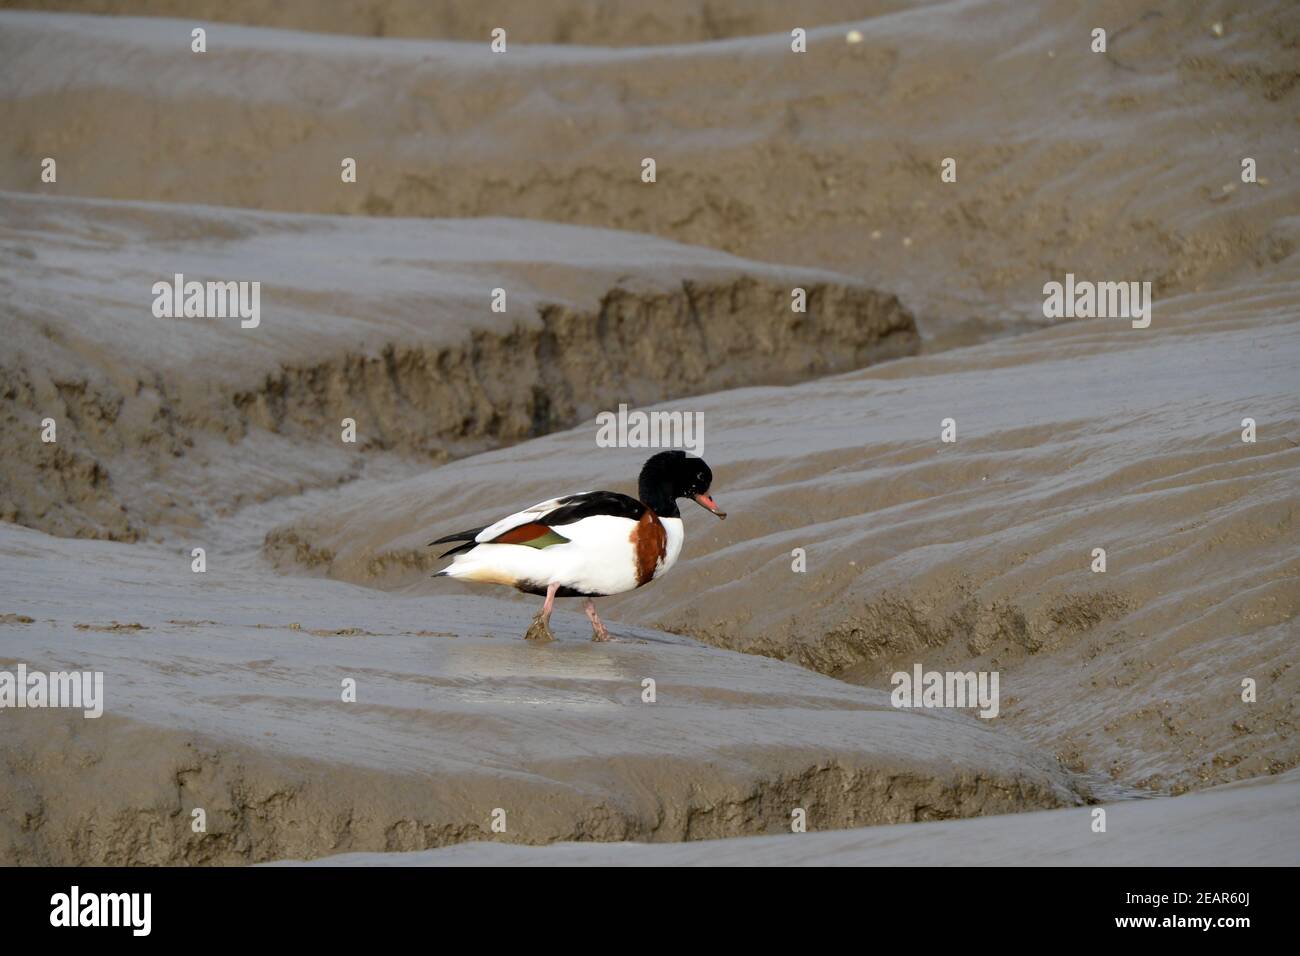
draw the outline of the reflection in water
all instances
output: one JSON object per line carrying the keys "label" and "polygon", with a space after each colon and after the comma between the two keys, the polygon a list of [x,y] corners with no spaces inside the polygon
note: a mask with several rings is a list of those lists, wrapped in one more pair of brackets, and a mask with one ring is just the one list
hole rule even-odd
{"label": "reflection in water", "polygon": [[[562,641],[542,646],[518,640],[511,642],[458,643],[442,646],[438,671],[451,678],[523,678],[549,682],[559,680],[613,681],[638,686],[647,669],[645,655],[639,649],[603,646],[591,642],[581,643]],[[557,690],[548,686],[537,699],[541,701],[556,701]]]}

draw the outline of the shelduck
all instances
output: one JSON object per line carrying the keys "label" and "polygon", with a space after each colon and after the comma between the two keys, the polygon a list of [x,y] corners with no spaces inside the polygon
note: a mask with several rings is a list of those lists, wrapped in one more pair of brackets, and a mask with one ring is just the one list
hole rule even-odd
{"label": "shelduck", "polygon": [[596,613],[593,598],[634,590],[662,576],[676,563],[684,543],[684,528],[676,499],[690,498],[721,519],[726,517],[709,494],[713,474],[704,460],[673,450],[657,453],[646,461],[639,475],[638,499],[610,491],[582,492],[544,501],[483,527],[457,532],[430,542],[430,546],[452,542],[463,542],[441,556],[455,556],[452,564],[435,575],[508,586],[546,597],[524,636],[528,639],[547,641],[555,639],[548,624],[556,597],[582,597],[595,641],[608,641],[611,635]]}

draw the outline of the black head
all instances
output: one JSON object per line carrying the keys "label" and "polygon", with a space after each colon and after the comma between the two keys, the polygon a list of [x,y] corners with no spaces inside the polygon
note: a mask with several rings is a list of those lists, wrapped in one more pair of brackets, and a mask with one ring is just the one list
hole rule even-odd
{"label": "black head", "polygon": [[676,498],[689,497],[720,518],[727,517],[708,494],[712,480],[712,471],[702,459],[688,456],[682,450],[671,450],[658,453],[647,460],[642,469],[639,480],[639,499],[662,517],[676,517],[680,514],[676,505]]}

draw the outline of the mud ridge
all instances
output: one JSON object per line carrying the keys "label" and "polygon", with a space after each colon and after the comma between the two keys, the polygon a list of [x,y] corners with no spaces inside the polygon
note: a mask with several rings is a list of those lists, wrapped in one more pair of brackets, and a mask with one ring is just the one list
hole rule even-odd
{"label": "mud ridge", "polygon": [[[788,383],[850,369],[917,350],[919,340],[913,318],[894,296],[834,283],[807,284],[808,312],[792,312],[789,288],[743,276],[732,281],[683,283],[670,291],[610,289],[593,311],[553,304],[539,306],[536,319],[504,330],[474,329],[457,344],[442,346],[393,341],[372,352],[349,351],[306,364],[283,364],[249,386],[225,382],[197,391],[167,371],[57,378],[13,363],[0,369],[0,440],[7,449],[0,518],[60,535],[132,541],[158,534],[157,527],[193,526],[218,509],[336,484],[360,476],[357,452],[387,452],[438,462],[569,427],[617,404],[641,405],[744,385]],[[200,458],[285,466],[254,481],[248,469],[237,490],[185,478],[198,449]],[[61,422],[56,445],[32,440],[46,416]],[[338,444],[340,421],[349,417],[359,422],[355,449]],[[325,450],[302,458],[309,446]]]}
{"label": "mud ridge", "polygon": [[966,657],[1010,664],[1055,648],[1072,638],[1123,616],[1133,607],[1128,598],[1112,588],[1089,593],[1037,594],[1033,603],[1004,600],[980,601],[978,587],[968,582],[929,593],[888,592],[840,617],[839,622],[810,635],[807,628],[790,624],[782,634],[747,635],[740,621],[668,629],[719,647],[790,661],[828,676],[841,677],[851,670],[884,676],[904,660],[911,661],[926,653],[948,648]]}
{"label": "mud ridge", "polygon": [[[449,789],[428,778],[339,767],[302,759],[280,760],[272,755],[113,717],[81,723],[76,717],[52,729],[24,714],[24,724],[0,751],[5,780],[0,799],[0,860],[9,865],[235,865],[289,858],[308,859],[341,852],[422,850],[485,839],[537,845],[561,841],[684,841],[789,832],[791,807],[803,807],[818,830],[892,823],[952,819],[1082,804],[1086,796],[1021,778],[966,771],[947,780],[809,756],[807,769],[754,782],[688,772],[667,776],[661,767],[644,770],[657,780],[652,801],[629,797],[624,804],[602,796],[584,805],[571,790],[551,787],[541,778],[501,794],[500,779],[467,777]],[[507,806],[508,835],[491,832],[490,812],[503,803]],[[206,832],[196,833],[192,827],[196,807],[205,811]]]}
{"label": "mud ridge", "polygon": [[[1196,5],[1160,3],[1160,16],[1133,21],[1113,51],[1120,62],[1145,64],[1140,74],[1074,45],[1093,26],[1074,4],[1051,0],[994,29],[1005,4],[943,3],[891,13],[875,4],[850,14],[861,40],[846,43],[847,23],[819,26],[816,11],[798,8],[810,47],[805,55],[790,52],[790,12],[781,4],[763,25],[768,36],[657,49],[663,24],[688,21],[664,11],[629,18],[629,50],[529,46],[527,21],[554,28],[549,39],[584,42],[582,29],[562,13],[510,14],[510,55],[492,55],[478,21],[470,44],[396,43],[213,25],[221,46],[196,82],[186,22],[0,11],[0,88],[16,134],[0,145],[0,188],[50,194],[31,156],[61,155],[58,193],[368,216],[509,217],[634,230],[767,261],[832,268],[897,292],[924,315],[926,336],[948,345],[1042,324],[1042,283],[1067,274],[1147,278],[1160,300],[1269,268],[1293,254],[1297,191],[1286,174],[1296,91],[1293,3],[1225,3],[1228,36],[1216,37]],[[1219,146],[1198,133],[1209,126],[1251,147],[1276,172],[1243,189],[1225,171]],[[359,158],[365,175],[345,188],[320,162],[369,140],[392,146]],[[698,36],[734,35],[728,8],[703,6]],[[940,183],[943,157],[961,157],[959,183]],[[643,157],[658,163],[655,183],[640,181]]]}

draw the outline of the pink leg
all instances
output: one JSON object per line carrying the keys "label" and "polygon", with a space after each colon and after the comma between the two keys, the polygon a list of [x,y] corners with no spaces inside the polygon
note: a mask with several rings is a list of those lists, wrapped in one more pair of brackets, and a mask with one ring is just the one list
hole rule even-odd
{"label": "pink leg", "polygon": [[584,602],[584,609],[593,627],[593,641],[602,642],[606,642],[610,640],[611,636],[607,628],[599,618],[595,608],[594,602],[591,598],[587,598]]}
{"label": "pink leg", "polygon": [[555,596],[558,589],[558,584],[550,584],[548,588],[543,608],[535,615],[525,635],[525,639],[543,642],[553,641],[555,638],[549,627],[549,618],[553,609]]}

